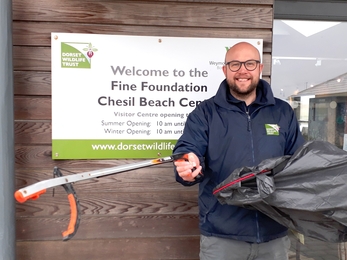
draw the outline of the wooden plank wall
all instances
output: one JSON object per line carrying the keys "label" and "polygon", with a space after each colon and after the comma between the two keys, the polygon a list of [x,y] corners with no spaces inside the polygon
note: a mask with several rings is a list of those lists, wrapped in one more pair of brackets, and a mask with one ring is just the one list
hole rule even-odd
{"label": "wooden plank wall", "polygon": [[[57,166],[75,173],[130,163],[136,160],[74,160],[52,161],[51,156],[51,95],[50,32],[126,35],[167,36],[187,37],[264,38],[264,66],[263,78],[270,80],[273,15],[273,0],[169,0],[153,1],[129,0],[125,1],[109,0],[13,0],[13,29],[15,132],[16,166],[15,175],[17,188],[52,177],[53,167]],[[82,217],[79,230],[74,238],[67,242],[61,242],[61,232],[65,230],[69,220],[69,208],[67,199],[62,188],[57,188],[52,198],[50,189],[38,200],[16,205],[17,260],[42,259],[61,260],[72,259],[77,260],[94,259],[198,259],[199,241],[197,195],[197,187],[184,187],[174,181],[172,165],[167,165],[148,168],[88,181],[76,183],[75,187],[82,207]]]}

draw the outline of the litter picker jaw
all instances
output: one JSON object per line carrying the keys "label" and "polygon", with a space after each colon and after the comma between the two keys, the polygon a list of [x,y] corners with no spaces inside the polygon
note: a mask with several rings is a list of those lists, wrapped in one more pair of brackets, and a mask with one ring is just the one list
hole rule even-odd
{"label": "litter picker jaw", "polygon": [[[66,241],[72,238],[76,233],[79,226],[81,213],[80,210],[80,205],[78,200],[77,195],[73,187],[72,183],[68,183],[64,184],[61,184],[67,193],[67,195],[70,207],[70,221],[68,227],[66,231],[62,232],[63,237],[63,241]],[[18,202],[23,203],[29,200],[37,200],[40,196],[46,192],[46,188],[33,193],[27,195],[27,190],[26,192],[25,188],[16,191],[14,196]],[[63,175],[58,167],[54,167],[53,175],[57,177],[62,177]],[[37,183],[40,184],[41,182]]]}
{"label": "litter picker jaw", "polygon": [[[81,212],[78,198],[72,184],[76,182],[93,178],[97,178],[109,175],[116,174],[146,167],[182,160],[188,161],[188,154],[178,153],[170,156],[139,162],[93,171],[70,175],[63,176],[59,168],[55,167],[53,173],[55,177],[50,179],[41,181],[20,189],[15,192],[14,197],[20,203],[24,203],[28,200],[35,200],[45,193],[48,188],[53,188],[59,186],[63,186],[68,195],[68,198],[70,206],[70,221],[67,230],[63,232],[63,241],[70,240],[76,233],[79,226]],[[197,180],[203,176],[199,174],[196,178]]]}

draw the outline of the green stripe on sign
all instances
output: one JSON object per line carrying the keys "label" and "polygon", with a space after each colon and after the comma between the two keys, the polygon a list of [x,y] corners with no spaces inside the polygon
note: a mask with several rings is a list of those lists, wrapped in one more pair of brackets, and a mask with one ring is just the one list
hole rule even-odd
{"label": "green stripe on sign", "polygon": [[86,140],[56,139],[52,141],[52,159],[105,159],[144,158],[142,159],[170,156],[177,140],[97,140],[99,139],[91,140]]}

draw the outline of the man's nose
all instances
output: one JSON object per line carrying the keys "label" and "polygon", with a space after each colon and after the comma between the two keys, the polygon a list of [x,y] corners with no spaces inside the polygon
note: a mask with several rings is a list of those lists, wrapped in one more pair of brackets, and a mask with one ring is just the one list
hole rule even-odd
{"label": "man's nose", "polygon": [[244,71],[248,71],[246,68],[246,67],[245,63],[242,63],[240,68],[239,71],[239,72],[242,71],[243,72]]}

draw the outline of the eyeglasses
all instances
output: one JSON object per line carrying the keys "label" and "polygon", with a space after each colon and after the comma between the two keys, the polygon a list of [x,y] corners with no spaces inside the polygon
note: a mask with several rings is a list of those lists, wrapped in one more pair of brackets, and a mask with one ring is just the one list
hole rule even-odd
{"label": "eyeglasses", "polygon": [[225,63],[225,65],[233,72],[235,72],[238,71],[241,67],[243,63],[245,67],[248,71],[254,71],[257,67],[258,63],[260,63],[260,61],[258,60],[248,60],[244,62],[239,61],[235,60]]}

